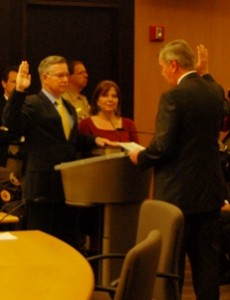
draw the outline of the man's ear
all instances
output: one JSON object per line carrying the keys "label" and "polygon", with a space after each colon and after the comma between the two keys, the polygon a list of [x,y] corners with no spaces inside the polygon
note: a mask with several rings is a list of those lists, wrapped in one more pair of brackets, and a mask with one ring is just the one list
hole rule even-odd
{"label": "man's ear", "polygon": [[176,60],[172,60],[171,63],[172,68],[174,73],[179,69],[179,64]]}
{"label": "man's ear", "polygon": [[1,82],[2,87],[5,89],[6,85],[6,83],[3,79]]}
{"label": "man's ear", "polygon": [[44,82],[47,80],[48,76],[48,74],[44,73],[41,75],[41,81]]}

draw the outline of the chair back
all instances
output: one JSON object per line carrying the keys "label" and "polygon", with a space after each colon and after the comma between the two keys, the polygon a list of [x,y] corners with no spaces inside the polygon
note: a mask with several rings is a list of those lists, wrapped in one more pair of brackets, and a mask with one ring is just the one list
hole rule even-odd
{"label": "chair back", "polygon": [[[184,223],[184,219],[182,211],[174,205],[164,201],[156,200],[147,200],[142,203],[139,215],[136,242],[137,244],[144,239],[147,233],[154,229],[158,229],[162,235],[162,247],[158,269],[158,272],[164,273],[177,274],[179,273],[179,259],[182,243]],[[154,299],[159,300],[171,300],[178,299],[179,295],[179,283],[178,281],[161,278],[157,278],[155,283],[154,294]]]}
{"label": "chair back", "polygon": [[152,300],[153,291],[155,279],[159,261],[161,248],[161,233],[157,230],[152,230],[148,235],[146,239],[137,244],[128,252],[123,263],[118,286],[115,295],[114,300]]}

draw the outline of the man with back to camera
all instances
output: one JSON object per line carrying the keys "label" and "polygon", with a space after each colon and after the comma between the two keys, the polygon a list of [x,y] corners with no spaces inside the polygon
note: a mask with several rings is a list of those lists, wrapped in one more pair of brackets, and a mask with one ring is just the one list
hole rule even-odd
{"label": "man with back to camera", "polygon": [[[44,231],[60,238],[71,244],[74,243],[75,230],[72,215],[72,208],[65,205],[63,189],[60,174],[54,170],[54,166],[61,163],[75,160],[75,154],[78,148],[85,149],[96,146],[103,146],[110,141],[98,137],[88,136],[80,136],[78,132],[76,111],[72,105],[61,97],[68,86],[68,70],[66,59],[60,56],[48,56],[40,62],[38,69],[42,87],[41,91],[35,95],[26,96],[25,90],[29,87],[31,79],[29,72],[29,66],[27,62],[23,61],[19,68],[16,84],[16,89],[8,100],[4,116],[5,125],[15,133],[25,135],[27,149],[27,157],[23,195],[26,202],[26,213],[27,229],[38,229]],[[64,130],[67,124],[69,128],[68,133]],[[62,114],[58,111],[60,104],[62,109]]]}
{"label": "man with back to camera", "polygon": [[[219,152],[218,139],[223,115],[224,103],[223,91],[220,86],[206,78],[202,78],[195,70],[194,54],[185,40],[174,40],[161,49],[159,56],[159,63],[162,69],[162,74],[171,87],[170,89],[161,95],[156,122],[156,132],[154,137],[147,148],[142,151],[135,150],[129,153],[132,162],[143,168],[154,167],[154,198],[169,202],[179,207],[184,212],[185,223],[183,247],[180,262],[180,272],[182,277],[181,288],[183,283],[185,252],[187,252],[191,265],[193,281],[193,285],[197,300],[219,300],[219,278],[218,274],[219,262],[219,220],[220,210],[226,196],[226,189],[219,159]],[[204,46],[200,45],[197,53],[204,51]]]}
{"label": "man with back to camera", "polygon": [[83,89],[87,86],[88,80],[88,74],[85,66],[82,61],[76,60],[72,60],[68,62],[68,67],[70,75],[69,76],[69,85],[67,91],[63,94],[63,98],[69,101],[75,108],[77,112],[78,116],[78,122],[79,122],[90,115],[89,114],[90,106],[86,97],[81,93]]}

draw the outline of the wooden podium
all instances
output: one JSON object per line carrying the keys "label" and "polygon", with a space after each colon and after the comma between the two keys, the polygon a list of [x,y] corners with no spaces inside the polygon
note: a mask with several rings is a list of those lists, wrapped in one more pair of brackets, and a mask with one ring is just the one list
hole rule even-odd
{"label": "wooden podium", "polygon": [[[130,162],[129,157],[123,152],[113,154],[103,155],[96,157],[89,158],[67,163],[63,163],[55,166],[55,169],[61,172],[65,196],[66,203],[70,205],[79,206],[84,206],[102,203],[104,207],[101,248],[103,253],[116,252],[125,253],[134,245],[136,235],[138,214],[140,206],[143,200],[149,196],[150,187],[152,174],[152,170],[142,171],[140,170]],[[117,267],[113,266],[112,274],[120,273],[114,269]]]}

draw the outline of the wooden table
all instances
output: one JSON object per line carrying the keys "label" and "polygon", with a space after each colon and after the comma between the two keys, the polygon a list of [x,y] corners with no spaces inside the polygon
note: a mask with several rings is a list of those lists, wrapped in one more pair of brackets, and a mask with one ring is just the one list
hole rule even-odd
{"label": "wooden table", "polygon": [[10,233],[18,238],[14,240],[0,240],[0,291],[1,299],[8,300],[60,300],[90,300],[94,286],[94,278],[92,269],[84,257],[72,247],[58,239],[40,231],[13,231]]}

